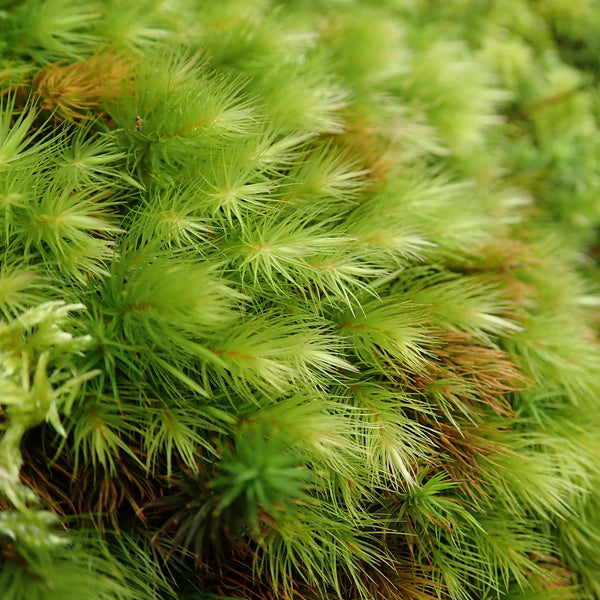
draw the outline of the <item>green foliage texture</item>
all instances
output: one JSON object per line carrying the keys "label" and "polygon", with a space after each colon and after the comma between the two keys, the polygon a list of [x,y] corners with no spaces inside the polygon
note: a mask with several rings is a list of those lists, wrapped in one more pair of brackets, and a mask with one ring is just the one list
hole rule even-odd
{"label": "green foliage texture", "polygon": [[600,598],[600,307],[598,267],[600,214],[600,4],[594,0],[1,0],[0,5],[0,595],[3,600],[588,600]]}

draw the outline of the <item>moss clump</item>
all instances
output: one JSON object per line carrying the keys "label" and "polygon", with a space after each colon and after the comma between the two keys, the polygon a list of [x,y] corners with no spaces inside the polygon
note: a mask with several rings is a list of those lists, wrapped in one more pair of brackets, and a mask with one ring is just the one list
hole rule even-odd
{"label": "moss clump", "polygon": [[600,597],[600,348],[598,341],[597,255],[599,126],[597,30],[600,12],[594,1],[355,1],[255,2],[28,0],[2,3],[0,41],[0,587],[6,600],[318,599],[591,599]]}

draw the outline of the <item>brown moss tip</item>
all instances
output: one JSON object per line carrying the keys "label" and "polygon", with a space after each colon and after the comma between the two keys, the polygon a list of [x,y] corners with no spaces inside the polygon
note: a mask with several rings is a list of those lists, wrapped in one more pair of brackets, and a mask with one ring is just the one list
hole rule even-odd
{"label": "brown moss tip", "polygon": [[106,116],[104,108],[105,103],[114,101],[123,95],[131,93],[134,79],[134,62],[127,57],[111,49],[103,48],[87,59],[68,64],[57,62],[46,65],[34,76],[32,84],[33,94],[43,109],[54,113],[59,119],[74,122],[98,117],[102,118]]}

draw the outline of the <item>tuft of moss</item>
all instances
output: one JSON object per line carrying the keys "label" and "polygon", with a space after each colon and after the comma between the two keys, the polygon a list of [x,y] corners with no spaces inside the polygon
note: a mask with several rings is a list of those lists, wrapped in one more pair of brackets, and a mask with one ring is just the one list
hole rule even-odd
{"label": "tuft of moss", "polygon": [[591,0],[462,0],[454,2],[385,0],[223,1],[4,0],[0,14],[0,582],[3,600],[225,600],[229,599],[590,600],[600,597],[600,374],[598,270],[600,119],[598,84],[600,7]]}

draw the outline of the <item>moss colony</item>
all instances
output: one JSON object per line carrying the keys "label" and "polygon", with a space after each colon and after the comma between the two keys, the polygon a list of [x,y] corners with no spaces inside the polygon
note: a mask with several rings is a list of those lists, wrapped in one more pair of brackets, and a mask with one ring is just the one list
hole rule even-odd
{"label": "moss colony", "polygon": [[600,597],[600,368],[597,229],[600,225],[600,5],[593,0],[303,0],[134,0],[3,0],[0,15],[0,588],[3,600],[318,600],[588,600]]}

